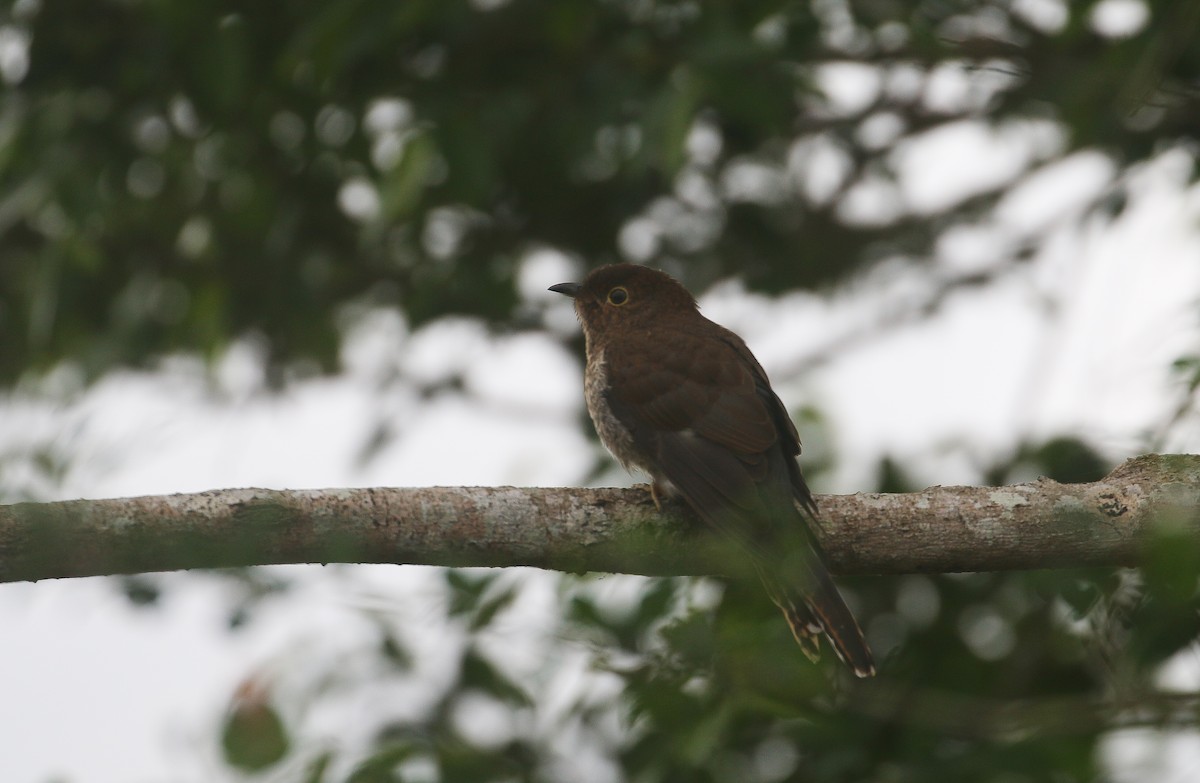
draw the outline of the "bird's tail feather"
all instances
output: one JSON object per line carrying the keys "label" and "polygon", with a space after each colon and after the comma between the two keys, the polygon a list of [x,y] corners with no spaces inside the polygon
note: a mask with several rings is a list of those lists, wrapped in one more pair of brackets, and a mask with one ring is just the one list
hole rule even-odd
{"label": "bird's tail feather", "polygon": [[871,677],[876,673],[873,657],[858,625],[831,579],[823,574],[818,576],[819,583],[802,592],[783,583],[779,579],[760,570],[760,577],[773,602],[779,607],[804,655],[811,661],[818,661],[820,652],[819,636],[824,633],[840,660],[853,670],[857,677]]}

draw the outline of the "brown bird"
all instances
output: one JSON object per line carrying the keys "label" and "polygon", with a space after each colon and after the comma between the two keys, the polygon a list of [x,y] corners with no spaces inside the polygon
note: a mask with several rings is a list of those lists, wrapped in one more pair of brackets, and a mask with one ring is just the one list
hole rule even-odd
{"label": "brown bird", "polygon": [[548,289],[572,297],[586,341],[585,393],[588,410],[602,442],[623,466],[647,472],[656,505],[660,494],[678,495],[710,527],[734,540],[748,553],[771,598],[782,611],[805,655],[817,661],[821,632],[828,638],[837,654],[860,678],[875,674],[873,658],[860,629],[835,586],[807,519],[817,520],[817,506],[796,462],[800,447],[797,431],[759,363],[739,336],[700,315],[695,299],[681,284],[660,270],[620,263],[595,269],[580,283],[560,283]]}

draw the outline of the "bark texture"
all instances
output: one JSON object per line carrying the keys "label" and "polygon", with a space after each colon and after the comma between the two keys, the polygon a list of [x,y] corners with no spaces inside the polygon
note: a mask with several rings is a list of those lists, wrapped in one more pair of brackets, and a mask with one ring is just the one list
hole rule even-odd
{"label": "bark texture", "polygon": [[[456,566],[531,566],[572,572],[595,571],[660,575],[727,573],[732,567],[725,546],[698,531],[698,524],[683,508],[669,504],[661,515],[641,489],[554,489],[498,487],[303,490],[220,489],[196,494],[0,506],[0,582],[111,574],[288,563],[364,562]],[[842,574],[981,571],[1062,567],[1135,565],[1145,541],[1157,530],[1200,532],[1200,455],[1148,455],[1129,460],[1098,483],[1066,485],[1047,480],[996,488],[933,487],[917,493],[820,496],[821,538],[834,571]]]}

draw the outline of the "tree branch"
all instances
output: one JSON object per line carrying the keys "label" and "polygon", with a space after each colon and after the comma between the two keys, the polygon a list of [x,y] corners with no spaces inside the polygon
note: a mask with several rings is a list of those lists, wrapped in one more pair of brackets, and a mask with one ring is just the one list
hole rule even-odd
{"label": "tree branch", "polygon": [[[697,533],[693,517],[677,504],[658,514],[645,491],[635,489],[449,488],[294,490],[223,490],[183,495],[0,506],[0,582],[110,574],[287,563],[378,562],[456,566],[530,566],[567,571],[600,571],[657,575],[729,573],[730,559],[722,544]],[[997,488],[935,487],[917,493],[821,496],[822,540],[834,571],[842,573],[954,572],[1136,564],[1145,538],[1158,526],[1200,530],[1200,455],[1148,455],[1128,461],[1099,482],[1066,486],[1049,480]]]}

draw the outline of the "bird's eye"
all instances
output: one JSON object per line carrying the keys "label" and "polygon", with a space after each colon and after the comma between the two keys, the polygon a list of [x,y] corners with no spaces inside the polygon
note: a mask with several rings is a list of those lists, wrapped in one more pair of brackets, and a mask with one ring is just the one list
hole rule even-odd
{"label": "bird's eye", "polygon": [[629,296],[627,290],[623,287],[618,286],[609,291],[607,298],[609,303],[618,306],[622,305],[628,301]]}

